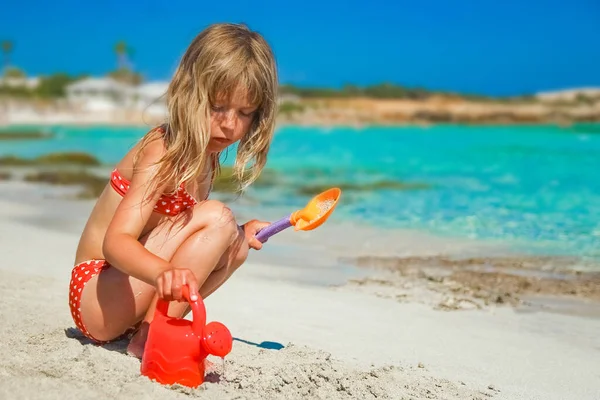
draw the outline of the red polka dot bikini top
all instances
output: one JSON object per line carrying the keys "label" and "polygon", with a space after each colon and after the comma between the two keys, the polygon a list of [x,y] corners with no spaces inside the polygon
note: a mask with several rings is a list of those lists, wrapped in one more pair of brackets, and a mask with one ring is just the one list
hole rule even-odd
{"label": "red polka dot bikini top", "polygon": [[[154,212],[155,212],[167,215],[176,215],[197,204],[197,200],[185,190],[182,185],[174,195],[162,195],[154,206]],[[110,183],[113,189],[122,196],[125,195],[130,186],[130,182],[120,174],[120,173],[116,168],[112,171]],[[216,161],[213,159],[213,169],[210,188],[205,199],[206,200],[208,198],[208,194],[211,192],[214,179],[215,167]]]}

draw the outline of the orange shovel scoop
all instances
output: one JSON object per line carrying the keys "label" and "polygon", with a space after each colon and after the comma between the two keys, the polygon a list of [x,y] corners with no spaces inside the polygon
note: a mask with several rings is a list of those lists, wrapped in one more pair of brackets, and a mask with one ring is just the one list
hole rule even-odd
{"label": "orange shovel scoop", "polygon": [[331,188],[312,198],[305,207],[292,213],[292,214],[277,221],[258,232],[256,238],[263,243],[266,242],[268,238],[281,231],[294,225],[295,230],[312,230],[324,223],[331,214],[336,206],[341,195],[341,190],[338,188]]}

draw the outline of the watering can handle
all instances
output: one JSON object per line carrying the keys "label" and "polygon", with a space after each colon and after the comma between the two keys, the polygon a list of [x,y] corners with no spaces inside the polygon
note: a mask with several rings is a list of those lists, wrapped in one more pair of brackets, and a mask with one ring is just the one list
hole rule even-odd
{"label": "watering can handle", "polygon": [[[193,317],[192,325],[192,329],[197,336],[202,337],[204,327],[206,324],[206,309],[202,299],[199,295],[198,298],[195,302],[190,301],[189,288],[187,284],[182,287],[182,294],[184,298],[190,305]],[[164,318],[168,318],[168,312],[169,302],[162,299],[158,299],[155,312],[155,317],[160,316]]]}
{"label": "watering can handle", "polygon": [[268,238],[278,233],[283,230],[292,226],[291,219],[291,215],[283,218],[262,229],[256,234],[256,238],[262,243],[267,242]]}

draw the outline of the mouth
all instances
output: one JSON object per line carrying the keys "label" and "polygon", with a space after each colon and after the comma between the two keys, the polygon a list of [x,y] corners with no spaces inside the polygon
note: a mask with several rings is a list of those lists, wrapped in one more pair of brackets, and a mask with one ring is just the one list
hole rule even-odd
{"label": "mouth", "polygon": [[229,139],[223,138],[212,138],[213,141],[220,144],[229,144],[231,141]]}

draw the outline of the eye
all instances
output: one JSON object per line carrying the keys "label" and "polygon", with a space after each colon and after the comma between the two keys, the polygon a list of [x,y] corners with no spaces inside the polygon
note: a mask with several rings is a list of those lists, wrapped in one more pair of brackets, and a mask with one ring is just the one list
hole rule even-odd
{"label": "eye", "polygon": [[211,105],[211,110],[214,112],[220,112],[224,111],[224,107],[222,106],[215,105]]}
{"label": "eye", "polygon": [[241,112],[240,113],[242,116],[247,117],[251,117],[255,115],[256,114],[256,110],[250,112],[249,113]]}

